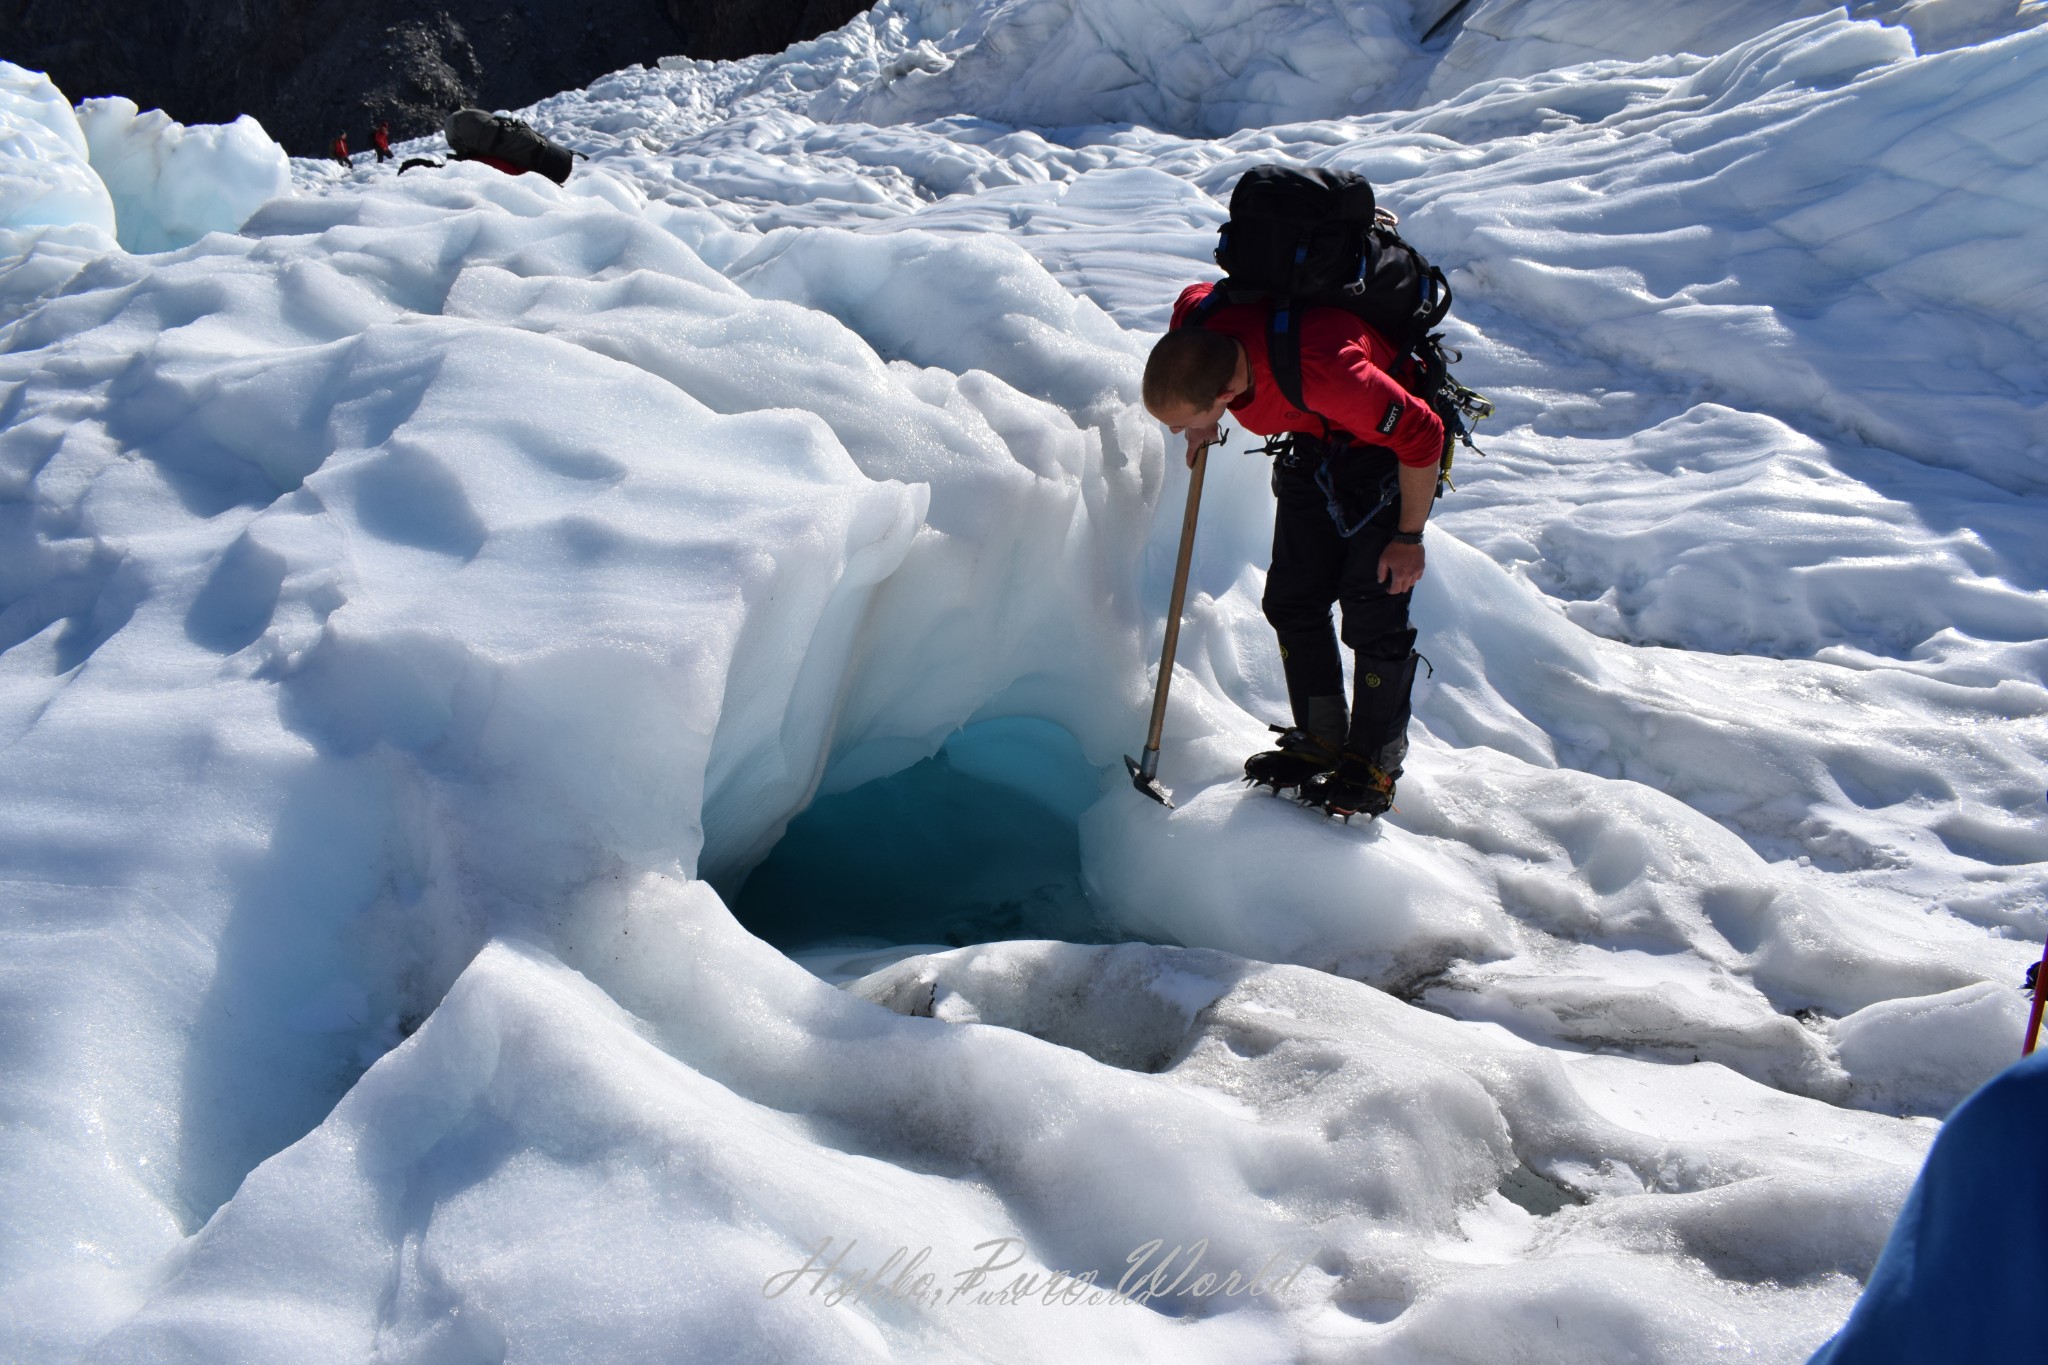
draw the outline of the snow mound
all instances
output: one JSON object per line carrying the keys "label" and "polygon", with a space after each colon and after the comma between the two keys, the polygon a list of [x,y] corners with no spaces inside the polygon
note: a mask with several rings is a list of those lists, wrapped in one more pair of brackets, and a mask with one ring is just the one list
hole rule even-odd
{"label": "snow mound", "polygon": [[1988,981],[1942,994],[1878,1001],[1840,1020],[1835,1030],[1839,1055],[1867,1107],[1902,1112],[1945,1113],[2002,1070],[1998,1060],[2019,1055],[2028,1008],[2026,994]]}

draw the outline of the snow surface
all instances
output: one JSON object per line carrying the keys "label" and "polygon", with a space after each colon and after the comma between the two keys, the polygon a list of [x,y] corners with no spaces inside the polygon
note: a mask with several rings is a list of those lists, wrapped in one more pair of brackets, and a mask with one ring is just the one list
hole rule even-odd
{"label": "snow surface", "polygon": [[[1446,7],[889,0],[836,33],[767,58],[625,70],[528,113],[588,157],[565,186],[467,164],[430,172],[278,163],[251,126],[191,130],[0,67],[0,1048],[3,1352],[32,1360],[1593,1360],[1802,1359],[1847,1317],[1942,1113],[2018,1051],[2021,970],[2048,929],[2048,567],[2035,529],[2048,479],[2040,321],[2048,298],[2048,127],[2033,115],[2048,57],[2039,4],[1573,6],[1482,0],[1424,45]],[[1212,458],[1161,770],[1176,812],[1132,794],[1119,757],[1141,744],[1187,475],[1135,401],[1138,367],[1180,284],[1201,276],[1236,174],[1275,157],[1364,171],[1455,285],[1459,375],[1501,405],[1431,529],[1414,752],[1392,817],[1330,826],[1233,780],[1285,700],[1259,597],[1271,514],[1264,464],[1229,447]]]}

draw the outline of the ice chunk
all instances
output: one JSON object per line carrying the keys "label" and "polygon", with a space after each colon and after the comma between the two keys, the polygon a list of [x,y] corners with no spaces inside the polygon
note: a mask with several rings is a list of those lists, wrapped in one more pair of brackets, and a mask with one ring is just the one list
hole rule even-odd
{"label": "ice chunk", "polygon": [[90,166],[88,142],[71,107],[48,77],[0,60],[0,229],[16,230],[78,225],[112,236],[115,230],[115,207],[105,184]]}
{"label": "ice chunk", "polygon": [[142,111],[128,98],[111,97],[86,100],[77,113],[93,166],[112,196],[119,242],[134,252],[165,251],[185,246],[211,231],[237,231],[266,201],[291,191],[290,160],[253,117],[245,115],[226,125],[181,125],[159,110]]}

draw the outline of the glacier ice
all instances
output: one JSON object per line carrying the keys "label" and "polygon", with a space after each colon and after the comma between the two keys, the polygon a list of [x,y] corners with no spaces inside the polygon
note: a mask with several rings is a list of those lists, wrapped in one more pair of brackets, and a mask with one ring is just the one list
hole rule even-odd
{"label": "glacier ice", "polygon": [[[2044,913],[2041,487],[2039,122],[2022,116],[2048,50],[2027,16],[1946,2],[1869,15],[1655,7],[1576,28],[1557,6],[1482,2],[1430,52],[1385,8],[1040,3],[887,3],[834,34],[765,59],[626,70],[528,112],[590,157],[563,188],[481,167],[277,174],[252,129],[186,130],[7,71],[0,93],[0,791],[5,1350],[38,1360],[267,1356],[721,1358],[750,1343],[782,1358],[1495,1359],[1541,1338],[1563,1359],[1800,1358],[1842,1321],[1942,1112],[2010,1050]],[[1502,414],[1432,528],[1415,755],[1395,815],[1372,827],[1326,826],[1233,780],[1285,703],[1258,600],[1270,517],[1262,463],[1231,450],[1211,470],[1162,770],[1182,809],[1134,801],[1118,761],[1142,734],[1186,476],[1134,402],[1137,365],[1177,282],[1201,273],[1231,178],[1274,156],[1366,171],[1459,289],[1451,340]],[[1018,1252],[1011,1276],[1123,1278],[1148,1243],[1225,1271],[1286,1264],[1286,1294],[1083,1304],[761,1292],[830,1239],[850,1272],[928,1247],[947,1294],[988,1245]],[[1247,63],[1177,95],[1195,54],[1264,31],[1297,69],[1283,81]],[[872,848],[894,803],[950,856]],[[927,908],[917,920],[854,877],[870,852]],[[1349,59],[1379,82],[1363,101],[1328,74]],[[967,840],[982,797],[1007,826]]]}

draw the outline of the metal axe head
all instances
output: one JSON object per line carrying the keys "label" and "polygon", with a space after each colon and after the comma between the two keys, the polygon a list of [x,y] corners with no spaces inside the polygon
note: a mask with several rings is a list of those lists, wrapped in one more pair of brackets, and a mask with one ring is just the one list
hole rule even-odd
{"label": "metal axe head", "polygon": [[1137,760],[1125,755],[1125,763],[1130,773],[1136,790],[1155,800],[1168,809],[1174,809],[1174,803],[1155,777],[1148,775],[1143,766]]}

